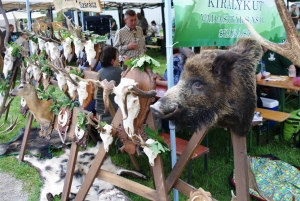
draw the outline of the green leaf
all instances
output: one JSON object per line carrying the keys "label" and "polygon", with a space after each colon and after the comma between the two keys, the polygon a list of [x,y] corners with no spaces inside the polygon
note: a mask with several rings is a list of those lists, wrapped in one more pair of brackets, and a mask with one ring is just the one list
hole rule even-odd
{"label": "green leaf", "polygon": [[100,123],[103,128],[107,123],[105,122],[100,121],[102,122]]}

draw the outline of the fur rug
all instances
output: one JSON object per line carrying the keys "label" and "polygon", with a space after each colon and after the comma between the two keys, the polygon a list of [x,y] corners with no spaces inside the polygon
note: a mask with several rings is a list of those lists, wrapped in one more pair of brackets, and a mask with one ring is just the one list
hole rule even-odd
{"label": "fur rug", "polygon": [[[61,156],[46,160],[41,160],[33,156],[26,155],[24,159],[26,161],[39,170],[41,176],[44,182],[44,184],[41,190],[40,201],[52,200],[51,197],[57,195],[59,195],[62,191],[66,175],[67,163],[69,159],[70,150],[66,150],[66,152]],[[70,200],[74,199],[88,171],[90,166],[98,151],[100,144],[95,147],[89,148],[86,150],[78,152],[77,161],[76,166],[74,172],[73,180],[70,193]],[[110,183],[100,180],[96,178],[85,200],[96,201],[94,200],[109,201],[126,201],[130,200],[124,193]],[[124,174],[128,174],[141,178],[145,179],[147,177],[137,172],[128,170],[118,167],[111,161],[110,157],[107,157],[102,166],[101,169],[120,175]]]}

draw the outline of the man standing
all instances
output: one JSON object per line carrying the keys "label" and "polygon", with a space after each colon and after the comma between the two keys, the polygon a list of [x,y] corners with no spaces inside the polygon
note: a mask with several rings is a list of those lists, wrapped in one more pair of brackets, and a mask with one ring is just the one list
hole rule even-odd
{"label": "man standing", "polygon": [[295,4],[293,4],[292,3],[291,8],[290,14],[292,19],[295,26],[296,27],[297,26],[299,17],[298,16],[296,12],[297,5]]}
{"label": "man standing", "polygon": [[116,21],[111,15],[110,17],[111,29],[112,31],[116,31],[118,28],[117,23],[116,25]]}
{"label": "man standing", "polygon": [[142,16],[141,13],[137,13],[138,22],[137,25],[143,29],[143,34],[146,35],[147,35],[148,25],[148,23],[145,17]]}
{"label": "man standing", "polygon": [[[13,42],[12,38],[12,34],[14,31],[14,25],[10,24],[9,25],[9,35],[7,43],[11,44],[9,43]],[[4,39],[6,34],[6,29],[3,33]]]}
{"label": "man standing", "polygon": [[137,18],[136,14],[134,10],[127,10],[125,13],[124,18],[125,26],[117,31],[115,36],[114,43],[114,47],[118,48],[119,53],[122,58],[136,58],[142,55],[146,52],[146,48],[145,41],[143,34],[142,28],[141,28],[135,25],[137,25]]}

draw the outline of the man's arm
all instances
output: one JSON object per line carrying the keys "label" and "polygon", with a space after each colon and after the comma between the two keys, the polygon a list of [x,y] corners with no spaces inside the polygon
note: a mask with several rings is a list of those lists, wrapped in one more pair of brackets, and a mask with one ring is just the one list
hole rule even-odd
{"label": "man's arm", "polygon": [[124,55],[127,50],[127,45],[123,45],[122,41],[121,40],[120,34],[120,30],[116,32],[114,40],[114,47],[118,49],[120,55]]}

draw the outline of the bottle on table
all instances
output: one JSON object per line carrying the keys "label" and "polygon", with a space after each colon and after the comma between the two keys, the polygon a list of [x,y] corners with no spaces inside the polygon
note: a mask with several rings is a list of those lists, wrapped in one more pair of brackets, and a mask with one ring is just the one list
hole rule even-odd
{"label": "bottle on table", "polygon": [[262,59],[261,64],[261,69],[262,79],[265,79],[266,77],[266,70],[264,61]]}

